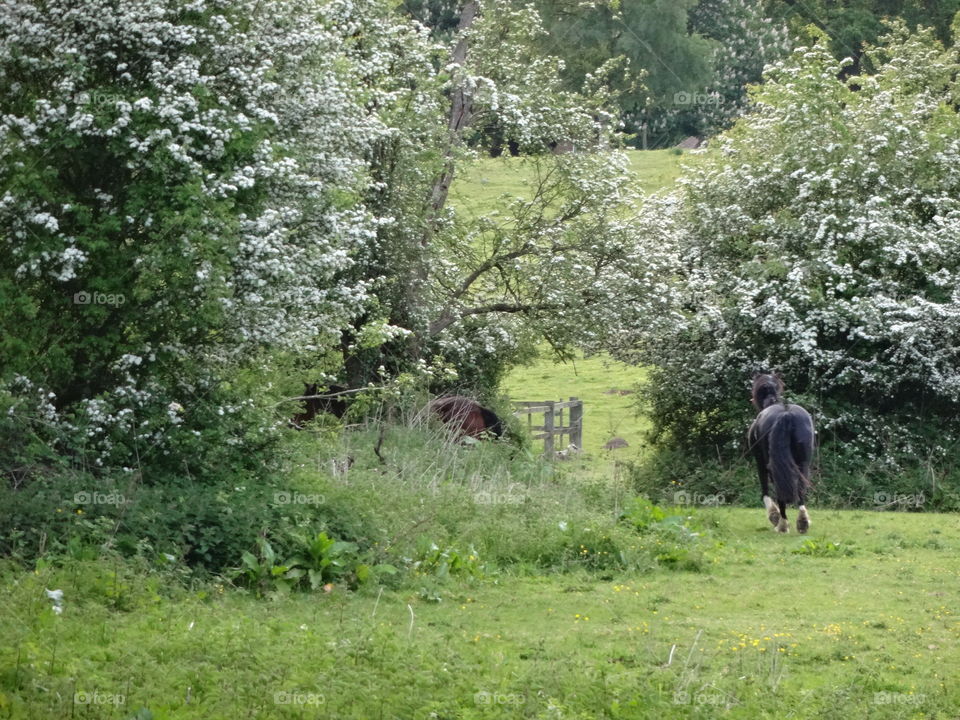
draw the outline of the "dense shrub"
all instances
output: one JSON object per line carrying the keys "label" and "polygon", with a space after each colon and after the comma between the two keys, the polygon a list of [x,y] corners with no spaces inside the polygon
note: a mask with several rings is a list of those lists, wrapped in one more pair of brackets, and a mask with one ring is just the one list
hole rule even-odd
{"label": "dense shrub", "polygon": [[[812,471],[813,487],[807,496],[807,504],[816,507],[859,508],[883,511],[955,511],[960,509],[960,474],[951,458],[939,461],[911,454],[893,455],[890,462],[877,459],[865,461],[859,447],[829,441],[815,456]],[[633,490],[663,504],[681,503],[685,507],[700,509],[711,504],[761,507],[761,494],[754,459],[747,455],[719,460],[715,454],[693,454],[687,449],[663,448],[642,463],[628,464],[627,471]],[[924,430],[935,435],[939,426],[930,426]]]}
{"label": "dense shrub", "polygon": [[384,129],[353,90],[352,67],[341,54],[343,21],[338,4],[203,0],[195,2],[18,2],[7,3],[0,15],[0,267],[0,402],[3,406],[0,472],[30,460],[33,438],[88,467],[163,467],[161,472],[204,472],[231,460],[241,443],[248,457],[262,447],[273,423],[252,408],[270,404],[264,393],[239,394],[240,375],[261,372],[268,352],[321,352],[339,343],[341,329],[365,305],[366,284],[342,274],[377,222],[358,207],[356,193],[363,183],[363,151]]}
{"label": "dense shrub", "polygon": [[330,582],[357,587],[371,582],[440,581],[449,576],[488,576],[503,572],[644,571],[660,566],[701,570],[711,543],[682,529],[690,524],[688,514],[649,527],[621,519],[616,511],[625,490],[604,477],[585,481],[580,463],[547,463],[524,444],[501,440],[459,445],[415,403],[412,410],[366,410],[386,423],[372,420],[346,432],[322,421],[286,435],[276,464],[255,474],[228,470],[213,483],[188,476],[158,484],[144,484],[136,473],[96,474],[61,468],[56,480],[0,489],[0,500],[7,509],[0,521],[0,553],[30,563],[46,554],[84,550],[90,555],[113,552],[163,563],[165,559],[207,572],[225,573],[260,593],[317,588]]}
{"label": "dense shrub", "polygon": [[749,381],[755,371],[780,368],[790,397],[814,411],[824,455],[839,452],[893,478],[899,468],[931,463],[942,470],[960,436],[960,294],[960,120],[956,110],[957,50],[945,51],[927,30],[913,35],[895,25],[883,45],[867,53],[876,74],[839,80],[840,66],[823,44],[801,49],[767,73],[767,83],[755,91],[756,109],[717,141],[710,155],[692,167],[676,197],[649,203],[640,229],[648,252],[637,280],[658,282],[662,297],[627,316],[636,329],[626,325],[614,339],[616,353],[653,366],[645,392],[646,407],[663,444],[686,449],[690,458],[736,458],[753,411],[748,402]]}

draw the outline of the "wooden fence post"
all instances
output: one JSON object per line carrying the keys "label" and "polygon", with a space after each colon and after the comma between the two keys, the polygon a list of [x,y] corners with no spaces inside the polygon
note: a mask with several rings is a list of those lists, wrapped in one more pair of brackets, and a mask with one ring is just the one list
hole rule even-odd
{"label": "wooden fence post", "polygon": [[554,456],[554,419],[555,413],[553,401],[546,401],[546,405],[548,409],[544,414],[544,431],[545,435],[544,442],[544,455],[551,460]]}
{"label": "wooden fence post", "polygon": [[[554,401],[550,400],[538,401],[514,401],[514,416],[526,415],[527,426],[534,439],[545,441],[543,456],[550,460],[558,458],[556,437],[560,437],[560,443],[565,449],[558,454],[567,457],[570,444],[576,446],[576,452],[582,452],[583,434],[583,402],[573,396],[567,401]],[[533,418],[535,414],[543,414],[544,420],[542,425],[533,426]]]}
{"label": "wooden fence post", "polygon": [[570,401],[574,403],[570,408],[570,419],[571,433],[569,437],[569,442],[576,446],[578,452],[582,452],[583,448],[582,435],[582,424],[583,406],[576,397],[569,397]]}

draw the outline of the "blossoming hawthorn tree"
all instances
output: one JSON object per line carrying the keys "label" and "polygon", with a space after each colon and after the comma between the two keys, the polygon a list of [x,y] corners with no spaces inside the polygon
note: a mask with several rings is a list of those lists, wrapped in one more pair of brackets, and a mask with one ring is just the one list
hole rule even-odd
{"label": "blossoming hawthorn tree", "polygon": [[[359,382],[440,360],[487,387],[523,343],[545,334],[559,345],[596,330],[612,296],[615,261],[622,256],[633,197],[616,145],[602,69],[577,93],[560,86],[558,59],[541,55],[534,39],[543,32],[533,7],[500,0],[464,3],[452,53],[382,0],[294,2],[85,2],[44,5],[26,0],[9,4],[0,16],[2,85],[0,235],[6,250],[0,259],[4,306],[0,372],[11,460],[30,433],[93,464],[132,466],[150,456],[173,467],[227,467],[232,446],[269,442],[276,411],[263,407],[265,367],[312,355],[327,370],[338,355]],[[537,179],[530,196],[511,203],[499,216],[459,216],[448,203],[449,184],[472,155],[471,138],[488,121],[496,121],[535,160]],[[548,152],[552,142],[570,142],[578,152],[556,157]]]}
{"label": "blossoming hawthorn tree", "polygon": [[[582,324],[590,324],[589,311],[600,311],[605,268],[620,246],[621,224],[635,201],[623,157],[616,152],[616,122],[605,78],[613,64],[600,68],[577,93],[565,89],[561,79],[562,61],[542,52],[538,42],[545,33],[534,5],[517,6],[505,0],[477,3],[477,18],[460,32],[466,43],[464,59],[454,67],[452,82],[465,93],[462,111],[468,118],[451,134],[449,156],[462,158],[472,136],[495,124],[526,156],[532,178],[528,197],[508,199],[492,214],[469,218],[436,201],[455,166],[447,166],[434,188],[431,224],[436,230],[426,253],[433,281],[423,295],[427,324],[423,331],[427,344],[466,369],[472,357],[494,360],[499,352],[511,357],[524,338],[547,338],[557,347],[569,344]],[[572,153],[553,154],[549,151],[554,142],[574,148]]]}
{"label": "blossoming hawthorn tree", "polygon": [[[615,262],[632,244],[624,241],[635,198],[623,158],[616,150],[616,123],[605,81],[609,65],[590,77],[579,93],[563,87],[558,58],[542,55],[538,42],[544,31],[534,7],[505,0],[461,3],[459,30],[441,54],[421,43],[405,42],[403,52],[390,51],[391,63],[379,67],[368,84],[383,93],[378,116],[392,131],[373,144],[369,158],[374,181],[365,196],[368,209],[389,221],[381,223],[365,257],[351,272],[375,279],[376,313],[386,328],[402,328],[384,343],[365,342],[358,331],[346,334],[344,352],[351,385],[374,379],[382,366],[390,375],[424,362],[454,367],[458,377],[443,381],[483,391],[493,388],[501,372],[535,339],[546,337],[557,346],[569,346],[581,332],[598,327],[597,315],[608,312]],[[475,159],[474,140],[493,124],[525,154],[533,179],[526,197],[505,199],[496,210],[476,218],[450,205],[448,194],[453,180]],[[383,20],[370,15],[363,31],[363,53],[373,56],[393,43]],[[568,143],[576,152],[556,155],[550,151],[553,143]]]}
{"label": "blossoming hawthorn tree", "polygon": [[671,282],[665,292],[666,320],[646,325],[640,334],[623,325],[606,342],[618,355],[654,366],[647,395],[657,427],[679,445],[713,449],[714,443],[737,450],[750,412],[746,395],[751,372],[779,367],[791,394],[817,411],[822,437],[853,441],[861,459],[894,466],[898,459],[942,456],[960,436],[957,420],[960,403],[960,120],[957,113],[957,49],[945,50],[928,30],[911,35],[898,23],[880,45],[866,52],[875,73],[839,81],[840,67],[824,43],[799,49],[767,73],[766,83],[753,93],[756,109],[718,139],[715,152],[691,169],[678,195],[650,205],[645,222],[646,246]]}
{"label": "blossoming hawthorn tree", "polygon": [[239,0],[38,2],[13,0],[0,11],[0,313],[0,370],[8,436],[19,441],[30,434],[67,433],[73,452],[85,445],[100,463],[131,464],[134,455],[200,452],[206,434],[209,453],[257,433],[256,424],[229,420],[253,401],[223,383],[238,367],[253,365],[261,353],[332,347],[369,298],[367,282],[345,276],[354,255],[376,232],[377,222],[361,204],[366,149],[386,131],[356,87],[341,46],[355,8],[352,3]]}

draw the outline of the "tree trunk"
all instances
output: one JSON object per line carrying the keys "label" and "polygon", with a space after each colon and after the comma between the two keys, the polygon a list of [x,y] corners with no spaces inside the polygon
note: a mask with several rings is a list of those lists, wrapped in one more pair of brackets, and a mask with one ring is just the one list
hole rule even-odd
{"label": "tree trunk", "polygon": [[[458,87],[453,90],[451,110],[448,127],[449,131],[445,165],[441,174],[436,180],[432,189],[430,201],[432,216],[436,217],[446,204],[449,190],[455,175],[455,168],[453,158],[453,151],[462,141],[463,132],[472,123],[472,100],[463,87]],[[479,10],[479,3],[475,0],[468,0],[462,7],[458,30],[459,39],[453,51],[451,60],[453,64],[462,67],[465,63],[468,51],[468,42],[465,32],[473,23]],[[425,236],[424,243],[428,242]]]}
{"label": "tree trunk", "polygon": [[[470,124],[473,114],[472,100],[463,86],[453,88],[443,168],[435,180],[430,193],[426,226],[420,239],[421,248],[426,249],[430,244],[435,227],[436,219],[445,206],[455,174],[454,152],[462,141],[463,132]],[[453,50],[451,60],[452,64],[462,68],[465,64],[469,48],[469,43],[465,33],[472,25],[479,11],[479,0],[467,0],[462,6],[458,30],[458,40]],[[411,308],[419,307],[420,293],[428,285],[429,273],[425,257],[421,256],[407,289],[408,302]],[[430,333],[427,327],[418,329],[410,336],[409,345],[410,357],[415,360],[420,357],[423,343]]]}

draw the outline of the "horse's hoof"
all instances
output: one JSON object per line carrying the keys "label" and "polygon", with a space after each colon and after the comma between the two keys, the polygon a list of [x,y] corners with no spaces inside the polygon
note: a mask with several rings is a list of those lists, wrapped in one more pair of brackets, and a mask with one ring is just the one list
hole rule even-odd
{"label": "horse's hoof", "polygon": [[787,533],[789,529],[787,520],[784,518],[780,518],[777,527],[777,531],[780,533]]}
{"label": "horse's hoof", "polygon": [[776,528],[780,520],[780,514],[776,504],[770,498],[765,496],[763,500],[768,512],[768,518],[771,524]]}
{"label": "horse's hoof", "polygon": [[797,531],[802,534],[805,534],[808,530],[810,526],[810,520],[805,507],[800,507],[796,525]]}

